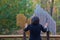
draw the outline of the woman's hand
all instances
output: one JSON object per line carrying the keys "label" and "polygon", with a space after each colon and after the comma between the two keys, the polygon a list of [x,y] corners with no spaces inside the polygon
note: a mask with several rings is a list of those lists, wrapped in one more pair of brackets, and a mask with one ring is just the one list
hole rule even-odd
{"label": "woman's hand", "polygon": [[48,27],[48,23],[46,23],[44,28],[47,28]]}
{"label": "woman's hand", "polygon": [[26,22],[25,24],[25,28],[27,28],[28,24]]}

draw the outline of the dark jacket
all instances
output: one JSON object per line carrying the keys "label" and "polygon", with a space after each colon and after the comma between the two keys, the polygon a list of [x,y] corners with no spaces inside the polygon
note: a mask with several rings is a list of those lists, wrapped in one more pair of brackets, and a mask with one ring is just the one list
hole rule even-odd
{"label": "dark jacket", "polygon": [[40,36],[41,32],[41,31],[46,32],[47,30],[47,28],[42,28],[44,27],[40,24],[36,24],[36,25],[31,24],[29,25],[28,26],[28,27],[24,29],[25,32],[29,30],[30,32],[30,36],[29,40],[41,40],[41,34]]}

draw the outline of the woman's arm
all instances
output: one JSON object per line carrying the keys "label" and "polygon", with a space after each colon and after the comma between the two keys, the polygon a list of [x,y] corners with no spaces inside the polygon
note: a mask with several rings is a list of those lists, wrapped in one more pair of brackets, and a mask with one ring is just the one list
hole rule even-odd
{"label": "woman's arm", "polygon": [[29,30],[29,26],[26,22],[23,34],[23,40],[26,40],[26,33],[25,32]]}
{"label": "woman's arm", "polygon": [[41,25],[42,31],[45,32],[47,31],[48,23],[46,23],[44,27]]}
{"label": "woman's arm", "polygon": [[26,22],[24,30],[25,32],[29,30],[29,26]]}

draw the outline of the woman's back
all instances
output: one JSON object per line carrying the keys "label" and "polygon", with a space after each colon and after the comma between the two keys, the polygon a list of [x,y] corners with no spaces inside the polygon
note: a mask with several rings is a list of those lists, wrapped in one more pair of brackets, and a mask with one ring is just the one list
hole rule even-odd
{"label": "woman's back", "polygon": [[40,25],[30,25],[30,40],[41,40],[41,35],[40,37],[41,29]]}

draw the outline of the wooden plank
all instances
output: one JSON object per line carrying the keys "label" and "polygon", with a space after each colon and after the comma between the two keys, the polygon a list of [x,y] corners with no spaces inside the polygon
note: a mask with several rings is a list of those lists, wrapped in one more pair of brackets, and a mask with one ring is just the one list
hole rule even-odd
{"label": "wooden plank", "polygon": [[[0,35],[0,38],[23,38],[23,35]],[[60,38],[60,35],[50,35],[50,38]],[[46,35],[40,35],[44,38],[46,38]],[[28,38],[28,34],[26,37]]]}

